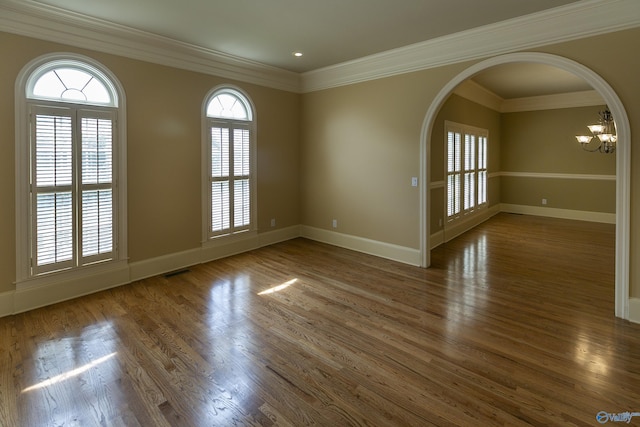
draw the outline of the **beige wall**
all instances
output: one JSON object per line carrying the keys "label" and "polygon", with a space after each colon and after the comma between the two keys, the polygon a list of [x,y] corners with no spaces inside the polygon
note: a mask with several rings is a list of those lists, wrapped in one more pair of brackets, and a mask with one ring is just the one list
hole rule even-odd
{"label": "beige wall", "polygon": [[604,110],[604,106],[586,107],[546,110],[502,114],[503,137],[501,151],[502,171],[521,172],[616,175],[616,154],[608,155],[597,153],[589,153],[581,149],[575,138],[579,134],[590,134],[587,125],[597,122],[599,110]]}
{"label": "beige wall", "polygon": [[[616,176],[616,154],[589,153],[581,149],[575,139],[575,134],[589,134],[586,125],[597,122],[599,112],[604,106],[512,113],[502,114],[502,171],[549,174],[575,174]],[[514,177],[502,176],[502,203],[535,206],[540,206],[543,198],[547,200],[547,207],[592,212],[615,213],[615,181],[584,179]]]}
{"label": "beige wall", "polygon": [[[474,62],[466,62],[302,95],[236,82],[255,101],[258,121],[258,224],[263,231],[275,217],[279,227],[299,224],[331,230],[331,219],[338,219],[338,232],[410,248],[419,247],[419,189],[410,186],[411,177],[419,174],[420,134],[427,110],[442,87]],[[117,75],[126,90],[128,111],[129,247],[132,261],[139,261],[200,246],[200,228],[200,107],[206,92],[217,84],[229,82],[219,78],[7,34],[0,33],[0,56],[12,59],[0,62],[0,288],[0,292],[14,289],[15,272],[14,137],[13,90],[18,71],[31,59],[48,52],[71,51],[86,54],[101,62]],[[630,119],[633,147],[640,138],[640,87],[637,76],[640,65],[640,56],[627,54],[640,49],[640,28],[545,47],[535,50],[560,55],[581,63],[598,73],[612,86],[622,100]],[[634,184],[640,181],[640,150],[632,149],[631,246],[631,294],[640,298],[640,271],[633,262],[640,252],[640,187]]]}
{"label": "beige wall", "polygon": [[411,186],[411,178],[419,175],[419,144],[422,123],[430,102],[447,80],[452,71],[463,71],[461,64],[432,71],[427,85],[422,73],[414,73],[338,88],[303,94],[303,106],[301,162],[302,205],[301,210],[303,225],[331,230],[331,219],[338,219],[338,232],[411,248],[419,248],[419,188]]}
{"label": "beige wall", "polygon": [[299,149],[300,95],[216,77],[84,50],[0,32],[0,57],[5,58],[0,64],[0,205],[0,293],[15,289],[15,252],[14,85],[20,69],[34,58],[49,52],[75,52],[89,56],[100,62],[113,72],[124,86],[127,100],[128,140],[128,245],[131,263],[199,247],[201,240],[201,183],[200,178],[201,110],[204,97],[214,86],[225,83],[237,85],[247,93],[256,107],[258,154],[258,231],[270,231],[270,218],[276,218],[277,229],[299,224]]}
{"label": "beige wall", "polygon": [[[302,142],[302,220],[305,225],[329,229],[332,216],[341,219],[339,232],[415,248],[419,246],[418,193],[408,185],[409,176],[418,174],[420,159],[420,133],[427,110],[441,88],[473,63],[468,62],[310,93],[303,95]],[[563,56],[581,63],[597,72],[612,86],[623,102],[630,119],[633,147],[640,137],[640,85],[637,75],[640,65],[640,56],[628,54],[640,49],[640,28],[545,47],[535,50]],[[640,209],[640,188],[632,184],[631,265],[631,296],[640,296],[640,269],[634,267],[633,259],[640,253],[640,220],[636,214]],[[632,183],[640,181],[640,149],[632,151]],[[574,146],[576,157],[587,155]],[[585,206],[584,209],[610,209],[600,206]],[[501,166],[505,166],[505,160],[500,158]],[[608,166],[597,170],[610,170]],[[541,160],[542,165],[550,164]]]}

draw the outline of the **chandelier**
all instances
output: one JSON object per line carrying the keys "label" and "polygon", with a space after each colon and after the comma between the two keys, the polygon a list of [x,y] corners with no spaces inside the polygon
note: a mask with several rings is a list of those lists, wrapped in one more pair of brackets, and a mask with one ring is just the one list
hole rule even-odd
{"label": "chandelier", "polygon": [[[600,111],[599,114],[600,118],[598,124],[587,126],[592,134],[593,135],[577,135],[576,138],[583,149],[590,152],[613,153],[616,147],[617,136],[615,132],[615,123],[612,115],[607,106],[604,111]],[[598,145],[590,143],[594,137],[597,137],[596,141]]]}

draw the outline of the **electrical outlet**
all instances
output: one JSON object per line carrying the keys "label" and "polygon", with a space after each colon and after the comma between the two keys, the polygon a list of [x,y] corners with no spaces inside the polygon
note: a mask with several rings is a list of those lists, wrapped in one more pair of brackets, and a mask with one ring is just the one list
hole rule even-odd
{"label": "electrical outlet", "polygon": [[547,205],[547,199],[545,198],[543,198],[541,202],[543,206],[544,205]]}
{"label": "electrical outlet", "polygon": [[337,228],[338,227],[338,223],[337,219],[333,219],[332,222],[332,226],[333,228]]}
{"label": "electrical outlet", "polygon": [[276,225],[276,219],[274,218],[272,218],[270,222],[270,226],[273,227],[277,226]]}

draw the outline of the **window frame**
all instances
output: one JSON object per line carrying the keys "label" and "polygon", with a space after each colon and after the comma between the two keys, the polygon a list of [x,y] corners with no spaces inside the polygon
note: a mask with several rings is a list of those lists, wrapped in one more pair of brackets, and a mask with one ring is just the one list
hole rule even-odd
{"label": "window frame", "polygon": [[[257,131],[255,108],[249,96],[241,89],[227,84],[217,86],[210,90],[205,97],[202,106],[202,145],[201,149],[202,189],[202,246],[216,246],[222,241],[232,241],[255,237],[257,233]],[[243,175],[229,176],[230,188],[236,180],[248,178],[249,186],[249,222],[247,226],[236,227],[232,218],[230,228],[217,231],[213,231],[212,196],[211,184],[214,179],[212,175],[212,141],[211,128],[215,127],[229,127],[231,135],[235,129],[247,130],[249,134],[249,176]],[[208,115],[208,106],[215,97],[222,94],[229,94],[241,101],[247,113],[248,119],[244,120],[232,117],[212,117]],[[233,149],[229,148],[231,162],[233,162]],[[233,205],[233,199],[231,195],[229,204]],[[229,210],[233,213],[233,207]]]}
{"label": "window frame", "polygon": [[[445,191],[444,216],[448,224],[454,223],[475,214],[488,207],[488,148],[489,134],[488,130],[468,125],[445,121],[444,136],[445,153],[444,157]],[[453,172],[449,171],[449,133],[460,134],[459,149],[460,151],[454,160],[456,168]],[[457,210],[451,214],[449,209],[451,189],[450,185],[451,177],[457,176],[459,189],[457,204]],[[472,138],[473,151],[469,157],[468,153],[468,137]],[[473,187],[471,191],[465,190],[469,182],[472,182]],[[484,189],[479,187],[484,181]],[[481,148],[485,150],[481,154]],[[474,200],[469,200],[470,196]]]}
{"label": "window frame", "polygon": [[[124,90],[117,78],[108,68],[91,58],[81,55],[63,52],[46,54],[34,59],[24,66],[18,75],[15,85],[15,100],[16,218],[16,289],[26,289],[88,276],[95,273],[120,270],[126,265],[128,255],[127,242],[126,123],[126,102]],[[34,111],[56,110],[75,115],[75,124],[78,128],[73,133],[73,143],[74,157],[80,152],[80,138],[77,132],[86,113],[94,113],[101,117],[108,117],[112,122],[112,187],[114,192],[112,202],[113,256],[106,260],[99,256],[84,264],[74,264],[68,268],[48,270],[35,268],[35,214],[31,216],[34,195],[31,194],[32,164],[35,160],[31,137]],[[50,70],[62,67],[80,69],[98,78],[108,91],[111,99],[110,103],[81,102],[33,96],[33,88],[40,77]],[[75,232],[73,250],[78,252],[82,247],[82,236],[76,232],[83,225],[74,217]],[[78,170],[73,170],[74,187],[80,175]],[[75,210],[80,209],[81,199],[76,195]],[[75,254],[75,260],[82,258],[79,254]]]}

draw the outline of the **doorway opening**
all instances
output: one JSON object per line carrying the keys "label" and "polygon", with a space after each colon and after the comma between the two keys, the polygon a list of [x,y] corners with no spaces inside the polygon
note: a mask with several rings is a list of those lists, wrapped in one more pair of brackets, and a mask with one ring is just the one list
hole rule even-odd
{"label": "doorway opening", "polygon": [[431,263],[430,250],[431,246],[430,235],[430,214],[431,202],[430,193],[431,181],[429,163],[431,157],[432,133],[435,121],[439,111],[447,99],[460,84],[482,71],[498,65],[525,62],[550,65],[569,72],[583,79],[602,97],[615,118],[618,138],[616,160],[616,208],[615,279],[615,315],[624,319],[629,318],[629,260],[630,200],[630,127],[628,117],[620,99],[608,83],[589,68],[567,58],[549,54],[529,52],[523,52],[494,57],[478,63],[461,72],[442,88],[428,109],[422,128],[420,147],[420,171],[421,179],[425,184],[420,191],[420,241],[421,263],[422,267],[429,267]]}

